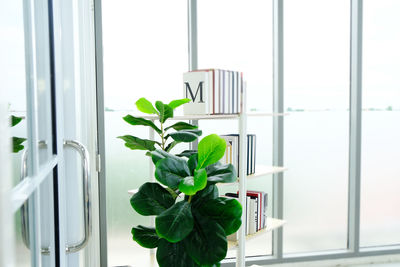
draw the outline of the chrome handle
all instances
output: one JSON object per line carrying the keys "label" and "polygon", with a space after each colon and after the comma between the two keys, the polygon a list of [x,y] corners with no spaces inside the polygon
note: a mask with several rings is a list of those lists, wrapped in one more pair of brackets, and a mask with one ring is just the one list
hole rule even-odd
{"label": "chrome handle", "polygon": [[[29,228],[29,207],[28,202],[26,202],[22,205],[21,210],[21,233],[23,242],[28,249],[30,249]],[[27,176],[27,149],[23,151],[22,156],[22,161],[20,173],[20,181],[24,180]],[[45,255],[50,255],[50,249],[51,248],[47,247],[45,248],[41,248],[41,253]],[[46,148],[48,144],[44,141],[39,141],[39,148]]]}
{"label": "chrome handle", "polygon": [[64,140],[64,147],[70,146],[71,147],[78,151],[81,156],[82,161],[83,177],[83,190],[84,212],[84,226],[85,234],[83,239],[79,243],[66,246],[66,253],[72,253],[76,252],[80,250],[86,246],[90,237],[92,225],[90,211],[90,188],[89,184],[90,180],[89,176],[90,172],[89,153],[87,149],[80,143],[76,141],[72,140]]}

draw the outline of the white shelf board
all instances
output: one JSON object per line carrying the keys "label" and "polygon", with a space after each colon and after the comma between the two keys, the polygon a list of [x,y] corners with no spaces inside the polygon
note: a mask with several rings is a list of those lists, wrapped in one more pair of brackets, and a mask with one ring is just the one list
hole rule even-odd
{"label": "white shelf board", "polygon": [[128,194],[131,195],[133,195],[137,193],[139,189],[137,187],[136,189],[128,190]]}
{"label": "white shelf board", "polygon": [[[246,241],[253,239],[260,239],[265,238],[267,233],[278,228],[282,227],[286,222],[287,221],[268,217],[267,217],[266,227],[263,229],[253,234],[249,235],[246,236]],[[230,249],[238,246],[238,241],[228,241],[228,246]]]}
{"label": "white shelf board", "polygon": [[[204,114],[206,115],[179,115],[175,116],[169,119],[172,120],[205,120],[220,119],[218,120],[225,119],[238,119],[240,116],[240,114],[220,114],[210,115]],[[257,113],[259,112],[251,113],[252,112],[245,114],[248,116],[254,117],[255,116],[285,116],[289,114],[287,113]],[[155,120],[159,118],[157,117],[152,115],[150,116],[139,116],[146,119]]]}
{"label": "white shelf board", "polygon": [[[284,172],[285,171],[289,169],[285,167],[274,166],[256,165],[256,171],[254,174],[248,175],[247,174],[247,179],[250,179],[272,174]],[[239,180],[236,181],[238,182],[232,183],[218,183],[219,186],[230,185],[235,184],[239,182]]]}

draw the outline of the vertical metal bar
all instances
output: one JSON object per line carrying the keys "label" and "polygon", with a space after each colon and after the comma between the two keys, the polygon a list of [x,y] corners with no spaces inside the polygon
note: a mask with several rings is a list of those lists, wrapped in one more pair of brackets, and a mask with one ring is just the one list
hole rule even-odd
{"label": "vertical metal bar", "polygon": [[[187,4],[188,6],[187,17],[188,15],[188,70],[190,71],[198,69],[198,53],[197,30],[197,0],[188,0]],[[190,149],[197,149],[198,143],[198,139],[190,144]],[[198,126],[198,120],[190,120],[190,123]]]}
{"label": "vertical metal bar", "polygon": [[[151,157],[149,157],[149,170],[150,180],[151,182],[155,182],[156,181],[154,176],[155,170],[153,162]],[[149,138],[150,140],[154,140],[155,138],[155,132],[150,126],[149,129]],[[150,227],[155,227],[155,216],[151,216],[150,221]],[[151,249],[150,251],[150,255],[153,256],[156,254],[156,249]],[[151,121],[154,123],[154,120]]]}
{"label": "vertical metal bar", "polygon": [[14,222],[14,217],[11,208],[11,189],[12,185],[11,182],[12,178],[11,171],[11,149],[9,125],[9,120],[7,112],[8,103],[2,101],[7,99],[0,91],[0,160],[1,164],[0,173],[0,266],[9,267],[15,267],[15,251]]}
{"label": "vertical metal bar", "polygon": [[[284,57],[283,44],[284,41],[283,36],[283,15],[283,0],[273,0],[273,113],[284,113],[284,90],[283,55]],[[273,166],[283,166],[284,164],[283,156],[284,142],[284,125],[283,116],[273,116]],[[281,219],[283,218],[283,191],[284,187],[283,178],[283,173],[273,174],[273,217]],[[279,228],[273,232],[273,255],[278,258],[282,258],[283,248],[283,229]]]}
{"label": "vertical metal bar", "polygon": [[245,156],[247,152],[247,129],[246,90],[246,84],[241,93],[241,113],[239,119],[239,153],[241,154],[239,164],[239,200],[242,206],[242,224],[239,230],[239,244],[237,252],[236,267],[244,267],[246,258],[245,252],[246,232],[246,227],[245,227],[247,208],[246,202],[247,194],[246,186],[247,172],[247,157]]}
{"label": "vertical metal bar", "polygon": [[94,4],[95,50],[96,72],[96,87],[97,109],[97,127],[98,153],[100,156],[101,164],[101,169],[98,174],[99,198],[99,220],[100,242],[100,267],[108,267],[107,258],[107,224],[106,201],[106,185],[105,140],[104,95],[103,67],[102,24],[102,9],[101,0],[94,0]]}
{"label": "vertical metal bar", "polygon": [[[37,114],[37,68],[35,28],[37,23],[35,15],[35,2],[31,0],[26,0],[24,3],[24,24],[25,38],[26,78],[27,119],[28,151],[28,175],[32,177],[37,174],[39,166],[38,157],[38,131],[37,127],[38,123]],[[41,266],[40,223],[40,205],[39,207],[40,200],[38,192],[38,188],[36,192],[32,193],[29,199],[29,204],[31,208],[29,211],[30,227],[29,225],[30,234],[29,238],[31,243],[31,262],[32,266]]]}
{"label": "vertical metal bar", "polygon": [[67,232],[66,189],[65,173],[64,154],[63,144],[64,142],[64,109],[63,98],[64,88],[63,65],[63,45],[62,32],[61,0],[53,0],[52,8],[53,18],[54,66],[55,71],[58,75],[55,76],[54,102],[56,134],[56,142],[58,162],[55,172],[57,175],[56,188],[58,195],[58,243],[55,245],[59,247],[55,250],[59,252],[59,266],[63,267],[67,266],[66,252],[66,246],[67,242],[66,237]]}
{"label": "vertical metal bar", "polygon": [[351,26],[350,57],[350,118],[349,163],[349,184],[348,207],[348,249],[354,252],[359,252],[360,232],[360,184],[361,180],[360,176],[361,164],[361,144],[362,88],[362,14],[363,10],[362,6],[363,2],[362,0],[351,0]]}

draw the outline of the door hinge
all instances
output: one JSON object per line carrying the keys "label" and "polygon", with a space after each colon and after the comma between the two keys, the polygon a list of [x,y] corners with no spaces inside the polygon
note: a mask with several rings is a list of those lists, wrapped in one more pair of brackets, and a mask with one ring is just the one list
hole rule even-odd
{"label": "door hinge", "polygon": [[96,156],[96,170],[97,172],[101,172],[101,156],[102,155],[98,154]]}

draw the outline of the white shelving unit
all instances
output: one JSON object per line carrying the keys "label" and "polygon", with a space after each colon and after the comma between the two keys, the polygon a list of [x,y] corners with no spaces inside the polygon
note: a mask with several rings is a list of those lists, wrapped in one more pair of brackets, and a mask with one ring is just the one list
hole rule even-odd
{"label": "white shelving unit", "polygon": [[[246,95],[242,91],[241,96],[241,113],[235,114],[198,115],[188,115],[176,116],[170,120],[174,120],[224,120],[238,120],[239,136],[239,151],[247,151],[247,117],[268,117],[285,116],[289,114],[285,113],[246,113]],[[283,172],[287,170],[287,168],[280,166],[272,166],[256,165],[256,173],[249,175],[246,172],[246,156],[242,155],[240,158],[239,167],[240,171],[238,174],[238,182],[227,184],[218,184],[218,186],[238,184],[239,190],[239,201],[242,205],[243,209],[242,218],[242,222],[246,222],[246,194],[241,193],[247,191],[246,181],[249,179],[261,177]],[[287,222],[280,219],[267,217],[266,228],[265,228],[253,234],[245,236],[244,223],[239,230],[239,236],[238,241],[229,241],[228,248],[237,248],[237,266],[245,266],[245,246],[246,240],[261,238],[265,238],[268,232],[272,231],[281,227]],[[155,181],[154,175],[154,167],[150,158],[150,167],[151,181]],[[158,119],[156,116],[142,116],[140,117],[154,121]],[[150,128],[149,137],[150,139],[154,139],[154,131]],[[131,195],[136,193],[139,189],[132,189],[127,192]],[[154,226],[154,219],[152,222],[152,226]]]}

